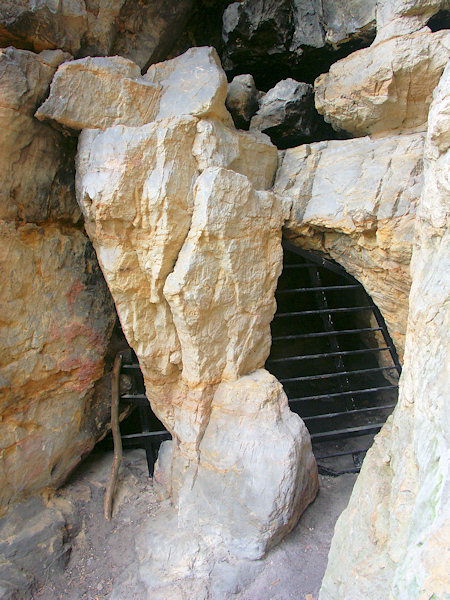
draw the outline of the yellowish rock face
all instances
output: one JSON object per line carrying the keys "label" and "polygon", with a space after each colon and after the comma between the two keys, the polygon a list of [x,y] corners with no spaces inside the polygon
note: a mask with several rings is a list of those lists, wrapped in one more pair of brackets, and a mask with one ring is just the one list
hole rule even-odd
{"label": "yellowish rock face", "polygon": [[114,308],[90,242],[77,223],[81,216],[70,180],[73,169],[74,147],[57,131],[33,118],[34,111],[46,96],[51,79],[58,65],[71,57],[62,51],[45,51],[39,54],[13,48],[0,51],[0,229],[0,303],[2,310],[0,327],[0,513],[11,503],[48,486],[59,486],[85,454],[90,451],[103,430],[109,409],[109,397],[95,395],[95,384],[102,377],[105,365],[104,359],[115,318]]}
{"label": "yellowish rock face", "polygon": [[423,31],[386,40],[354,53],[332,65],[329,72],[319,76],[315,82],[316,95],[315,100],[317,109],[335,129],[345,131],[354,136],[406,131],[425,131],[427,126],[427,117],[433,90],[436,86],[450,57],[449,48],[450,34],[446,30],[433,33]]}
{"label": "yellowish rock face", "polygon": [[90,451],[99,432],[95,430],[96,410],[100,416],[103,405],[91,404],[95,383],[103,374],[105,354],[114,320],[110,298],[102,277],[94,277],[98,267],[89,240],[81,231],[64,230],[57,225],[35,226],[1,222],[0,263],[2,316],[0,331],[2,351],[0,357],[0,506],[27,494],[40,491],[42,487],[61,484],[83,455]]}
{"label": "yellowish rock face", "polygon": [[301,247],[320,251],[330,256],[361,282],[381,311],[401,359],[404,349],[411,278],[409,271],[414,235],[415,216],[423,185],[423,161],[424,133],[415,133],[374,139],[369,137],[347,140],[334,140],[305,145],[286,150],[277,174],[273,190],[293,200],[291,215],[285,226],[286,235]]}

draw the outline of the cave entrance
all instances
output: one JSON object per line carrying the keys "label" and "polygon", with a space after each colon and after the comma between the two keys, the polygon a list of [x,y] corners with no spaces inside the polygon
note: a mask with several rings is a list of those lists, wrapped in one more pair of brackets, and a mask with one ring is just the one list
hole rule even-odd
{"label": "cave entrance", "polygon": [[380,312],[359,282],[346,272],[344,268],[316,253],[302,250],[284,241],[284,264],[276,292],[277,310],[272,325],[272,349],[265,366],[282,383],[289,400],[290,408],[303,419],[311,435],[314,453],[321,473],[335,475],[350,472],[358,472],[366,451],[396,404],[398,392],[398,380],[401,370],[396,351]]}

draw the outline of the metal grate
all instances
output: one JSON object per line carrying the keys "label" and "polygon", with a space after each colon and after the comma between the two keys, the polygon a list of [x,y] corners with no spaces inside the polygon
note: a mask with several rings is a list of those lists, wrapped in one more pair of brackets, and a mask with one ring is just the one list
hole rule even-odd
{"label": "metal grate", "polygon": [[131,387],[136,391],[132,393],[125,393],[120,395],[120,402],[130,404],[136,407],[139,419],[139,431],[133,432],[121,433],[122,444],[124,448],[145,448],[146,454],[149,476],[152,477],[159,447],[162,441],[171,439],[170,433],[165,429],[163,425],[156,417],[151,409],[150,404],[144,392],[144,383],[142,373],[135,355],[130,350],[131,362],[127,364],[122,364],[120,372],[131,378]]}
{"label": "metal grate", "polygon": [[[310,432],[320,472],[337,475],[346,472],[358,472],[364,455],[373,438],[395,406],[398,392],[398,379],[401,369],[395,349],[381,314],[362,286],[339,265],[311,252],[306,252],[284,242],[284,268],[278,284],[277,295],[278,310],[272,324],[272,350],[265,367],[281,381],[287,394],[291,409],[302,417]],[[351,462],[345,464],[343,457],[351,458]]]}

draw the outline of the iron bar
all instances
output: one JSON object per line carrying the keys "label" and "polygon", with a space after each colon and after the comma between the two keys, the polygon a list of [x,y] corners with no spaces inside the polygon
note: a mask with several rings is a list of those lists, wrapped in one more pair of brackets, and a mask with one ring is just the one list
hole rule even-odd
{"label": "iron bar", "polygon": [[125,364],[127,365],[122,365],[122,370],[140,370],[140,368],[139,364]]}
{"label": "iron bar", "polygon": [[360,472],[360,467],[353,467],[336,471],[336,470],[326,467],[323,465],[318,464],[318,471],[320,475],[323,475],[337,477],[344,474],[356,474]]}
{"label": "iron bar", "polygon": [[284,240],[283,243],[283,247],[309,261],[312,261],[316,266],[323,267],[336,273],[349,280],[353,283],[356,281],[343,267],[336,263],[326,258],[321,255],[315,254],[311,251],[306,251],[299,248],[288,241]]}
{"label": "iron bar", "polygon": [[[359,306],[357,307],[348,307],[320,309],[282,313],[275,314],[274,318],[288,317],[293,316],[298,316],[310,314],[334,313],[347,312],[353,312],[367,310],[373,311],[371,306]],[[329,334],[334,335],[335,331]]]}
{"label": "iron bar", "polygon": [[380,430],[384,423],[378,423],[376,424],[349,428],[317,433],[310,434],[311,440],[333,440],[345,437],[354,437],[366,435],[376,433]]}
{"label": "iron bar", "polygon": [[287,383],[297,381],[304,381],[322,379],[326,379],[346,375],[363,374],[361,373],[378,372],[388,370],[397,369],[393,366],[391,367],[381,367],[348,371],[344,371],[335,373],[329,373],[309,376],[305,376],[290,378],[282,379],[278,380],[282,383]]}
{"label": "iron bar", "polygon": [[359,454],[366,452],[370,448],[363,448],[365,449],[351,450],[345,451],[322,456],[315,457],[317,461],[318,460],[321,460],[329,458],[333,458],[337,457],[350,455]]}
{"label": "iron bar", "polygon": [[352,414],[362,413],[370,411],[382,410],[386,410],[395,407],[395,404],[388,404],[390,405],[385,405],[373,407],[368,407],[357,409],[352,409],[347,411],[343,411],[332,413],[328,413],[310,416],[301,417],[304,422],[315,419],[332,418],[342,416],[346,416]]}
{"label": "iron bar", "polygon": [[122,395],[119,399],[132,404],[133,404],[140,407],[150,407],[149,402],[145,394],[133,394],[131,395]]}
{"label": "iron bar", "polygon": [[278,295],[283,294],[299,292],[321,291],[342,290],[353,289],[357,289],[362,286],[355,284],[351,284],[349,285],[323,286],[320,286],[312,288],[302,287],[304,288],[292,288],[288,289],[280,290],[276,292]]}
{"label": "iron bar", "polygon": [[[296,334],[280,336],[276,336],[272,338],[272,342],[279,341],[297,339],[306,339],[320,337],[325,337],[333,334],[329,332],[312,332],[314,333],[300,334]],[[375,331],[381,331],[381,327],[377,327],[373,328],[364,328],[335,331],[333,335],[343,335],[359,333],[363,333]]]}
{"label": "iron bar", "polygon": [[135,440],[137,441],[146,438],[153,442],[159,442],[171,439],[171,434],[165,430],[160,431],[150,431],[139,433],[130,434],[122,435],[122,439],[131,441]]}
{"label": "iron bar", "polygon": [[372,309],[378,324],[382,331],[383,336],[386,344],[390,347],[391,355],[400,377],[402,370],[396,349],[383,318],[379,309],[367,294],[367,297],[372,306]]}
{"label": "iron bar", "polygon": [[385,390],[392,390],[397,389],[398,385],[391,385],[387,386],[384,386],[364,389],[348,391],[349,392],[341,392],[328,394],[308,396],[304,397],[289,399],[289,403],[298,402],[304,402],[306,401],[317,400],[335,398],[346,395],[351,395],[367,393],[372,393]]}
{"label": "iron bar", "polygon": [[377,348],[369,348],[357,350],[343,351],[324,353],[319,354],[307,355],[294,356],[268,360],[267,364],[288,362],[291,361],[296,361],[312,359],[332,357],[335,356],[345,356],[363,354],[375,352],[388,351],[390,350],[389,347],[381,347]]}

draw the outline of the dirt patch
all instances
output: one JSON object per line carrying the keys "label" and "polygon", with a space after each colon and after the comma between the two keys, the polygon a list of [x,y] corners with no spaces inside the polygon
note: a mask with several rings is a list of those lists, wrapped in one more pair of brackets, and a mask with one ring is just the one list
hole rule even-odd
{"label": "dirt patch", "polygon": [[[103,499],[112,459],[112,454],[94,454],[79,468],[70,482],[57,494],[62,501],[69,499],[76,507],[78,532],[73,541],[71,554],[64,573],[49,572],[45,584],[32,596],[36,600],[104,600],[110,597],[114,585],[128,568],[136,562],[135,543],[136,535],[148,520],[167,510],[168,501],[159,502],[148,475],[144,450],[125,451],[115,503],[112,522],[106,522],[103,516]],[[269,552],[264,561],[264,567],[254,581],[234,598],[241,600],[316,600],[326,565],[327,556],[336,519],[347,503],[355,480],[354,475],[345,475],[338,478],[320,477],[321,490],[316,500],[306,511],[294,531],[276,548]]]}

